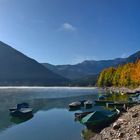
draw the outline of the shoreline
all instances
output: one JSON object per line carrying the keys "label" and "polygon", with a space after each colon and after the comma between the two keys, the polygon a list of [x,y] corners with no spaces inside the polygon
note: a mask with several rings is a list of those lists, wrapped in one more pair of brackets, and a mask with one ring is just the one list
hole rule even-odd
{"label": "shoreline", "polygon": [[98,89],[100,92],[100,90],[105,91],[113,92],[117,93],[121,93],[122,92],[130,94],[134,94],[138,92],[140,93],[140,86],[134,89],[132,89],[124,87],[104,87],[90,86],[91,87],[87,86],[0,86],[0,89],[8,89],[13,88],[11,89],[18,88],[20,89],[24,88],[22,89],[27,88],[32,88],[37,89],[41,88],[39,89],[46,88],[55,88],[62,89],[60,88],[64,89],[62,88],[73,89]]}
{"label": "shoreline", "polygon": [[61,86],[63,87],[57,86],[0,86],[0,89],[22,89],[26,88],[24,89],[29,88],[38,89],[49,88],[47,89],[52,88],[53,88],[56,89],[54,88],[58,89],[56,88],[61,89],[98,89],[98,87],[75,87]]}
{"label": "shoreline", "polygon": [[[137,104],[130,108],[125,112],[122,113],[113,123],[101,130],[102,131],[98,134],[96,134],[89,139],[90,140],[140,140],[140,104]],[[140,96],[140,85],[138,88],[132,89],[124,87],[110,87],[100,88],[103,89],[106,91],[117,93],[125,93],[129,95],[130,94],[137,94],[137,92]]]}
{"label": "shoreline", "polygon": [[105,128],[98,134],[97,134],[91,138],[89,139],[92,140],[140,140],[140,105],[137,105],[127,110],[127,112],[121,114],[119,118],[113,123],[109,126]]}
{"label": "shoreline", "polygon": [[133,89],[125,87],[110,87],[100,88],[106,91],[118,93],[124,93],[131,94],[140,93],[140,86],[138,87]]}

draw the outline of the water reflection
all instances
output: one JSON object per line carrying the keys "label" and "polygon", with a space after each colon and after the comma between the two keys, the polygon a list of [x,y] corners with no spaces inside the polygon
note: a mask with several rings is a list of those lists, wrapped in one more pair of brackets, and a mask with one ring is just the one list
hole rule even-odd
{"label": "water reflection", "polygon": [[[33,90],[28,89],[24,90],[18,89],[11,89],[5,90],[7,89],[2,90],[1,88],[0,93],[0,107],[1,105],[0,112],[0,131],[2,131],[16,124],[24,123],[24,122],[32,120],[35,117],[31,116],[30,118],[18,119],[20,118],[14,118],[9,115],[9,108],[13,107],[14,106],[18,103],[24,102],[28,102],[33,109],[34,109],[33,112],[34,116],[38,111],[48,111],[54,109],[67,109],[68,111],[68,104],[74,101],[86,99],[86,100],[90,99],[94,100],[97,99],[98,95],[94,93],[96,91],[92,90],[84,90],[79,89],[75,91],[76,90],[63,90],[65,91],[58,89],[60,90],[50,90],[52,89],[46,90],[41,90],[31,89]],[[59,98],[57,98],[57,94],[59,93]],[[71,94],[75,96],[70,96]],[[51,94],[52,94],[54,95],[50,95]],[[68,97],[65,96],[67,95]]]}
{"label": "water reflection", "polygon": [[[76,101],[83,100],[96,100],[98,97],[98,93],[102,95],[102,91],[100,92],[99,93],[97,89],[63,88],[41,88],[43,89],[35,88],[25,88],[17,89],[0,89],[0,107],[1,105],[0,112],[0,139],[9,140],[23,140],[28,139],[33,140],[37,140],[41,138],[41,140],[47,140],[45,139],[53,140],[57,139],[66,140],[71,140],[75,139],[77,140],[81,140],[81,136],[80,135],[82,131],[86,127],[81,124],[80,123],[80,122],[73,120],[75,119],[74,114],[76,112],[82,112],[94,110],[101,110],[106,108],[98,106],[97,106],[90,109],[86,109],[83,107],[79,109],[81,110],[75,111],[69,111],[69,106],[68,108],[69,103]],[[13,107],[14,106],[18,103],[23,103],[21,102],[25,102],[29,103],[31,108],[33,108],[33,116],[29,118],[22,119],[18,118],[12,118],[9,114],[9,108]],[[122,100],[127,100],[127,96],[125,95],[122,96],[115,94],[112,96],[108,98],[111,98],[107,100]]]}
{"label": "water reflection", "polygon": [[31,116],[21,117],[12,117],[11,115],[10,122],[16,123],[14,124],[19,124],[27,121],[31,119],[32,117],[33,119],[33,115],[29,115]]}

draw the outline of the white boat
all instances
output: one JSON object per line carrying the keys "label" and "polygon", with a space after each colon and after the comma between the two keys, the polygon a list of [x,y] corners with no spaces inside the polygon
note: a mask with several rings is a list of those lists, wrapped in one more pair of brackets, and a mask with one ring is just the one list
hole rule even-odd
{"label": "white boat", "polygon": [[84,102],[84,107],[87,108],[91,108],[93,104],[94,103],[90,100],[88,100]]}
{"label": "white boat", "polygon": [[73,102],[69,104],[69,108],[80,108],[81,104],[81,102],[77,101],[78,102]]}

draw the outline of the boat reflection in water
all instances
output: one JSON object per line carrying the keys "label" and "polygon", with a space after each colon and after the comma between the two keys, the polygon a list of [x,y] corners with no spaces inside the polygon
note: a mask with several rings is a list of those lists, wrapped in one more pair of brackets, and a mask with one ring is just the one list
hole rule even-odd
{"label": "boat reflection in water", "polygon": [[30,115],[22,117],[12,117],[10,118],[10,122],[17,124],[19,124],[27,121],[33,118],[33,114]]}
{"label": "boat reflection in water", "polygon": [[[16,88],[14,89],[1,89],[0,92],[0,103],[1,107],[0,112],[0,139],[3,140],[23,140],[28,139],[33,140],[37,140],[41,137],[41,140],[47,140],[45,139],[53,140],[57,139],[66,140],[70,140],[75,139],[81,140],[80,132],[83,130],[85,126],[79,123],[74,121],[74,113],[78,112],[76,111],[68,111],[69,107],[69,103],[76,101],[88,100],[93,99],[93,100],[98,98],[98,94],[96,90],[92,89],[70,88],[19,88],[21,89]],[[9,116],[9,111],[17,109],[16,105],[20,103],[28,103],[33,109],[33,115],[35,116],[21,117],[14,117],[10,115]],[[81,107],[79,112],[88,111],[85,107]],[[59,129],[56,128],[56,126],[59,126]],[[15,107],[16,108],[11,108],[11,107]]]}

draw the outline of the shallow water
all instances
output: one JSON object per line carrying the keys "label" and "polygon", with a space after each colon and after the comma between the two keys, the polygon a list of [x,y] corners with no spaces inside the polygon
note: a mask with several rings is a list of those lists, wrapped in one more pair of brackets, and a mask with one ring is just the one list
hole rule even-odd
{"label": "shallow water", "polygon": [[[97,99],[99,92],[97,88],[56,88],[58,87],[50,88],[31,88],[24,87],[20,88],[0,88],[0,140],[40,140],[38,139],[45,140],[82,140],[81,133],[85,128],[85,126],[84,126],[78,122],[74,121],[74,111],[69,111],[68,106],[68,104],[74,101],[85,99],[88,99],[93,100]],[[25,120],[20,120],[13,118],[9,115],[9,113],[8,109],[21,102],[27,102],[33,107],[34,111],[33,117]],[[99,107],[95,107],[97,108],[93,108],[96,110],[100,109]],[[86,110],[83,107],[82,110]]]}

